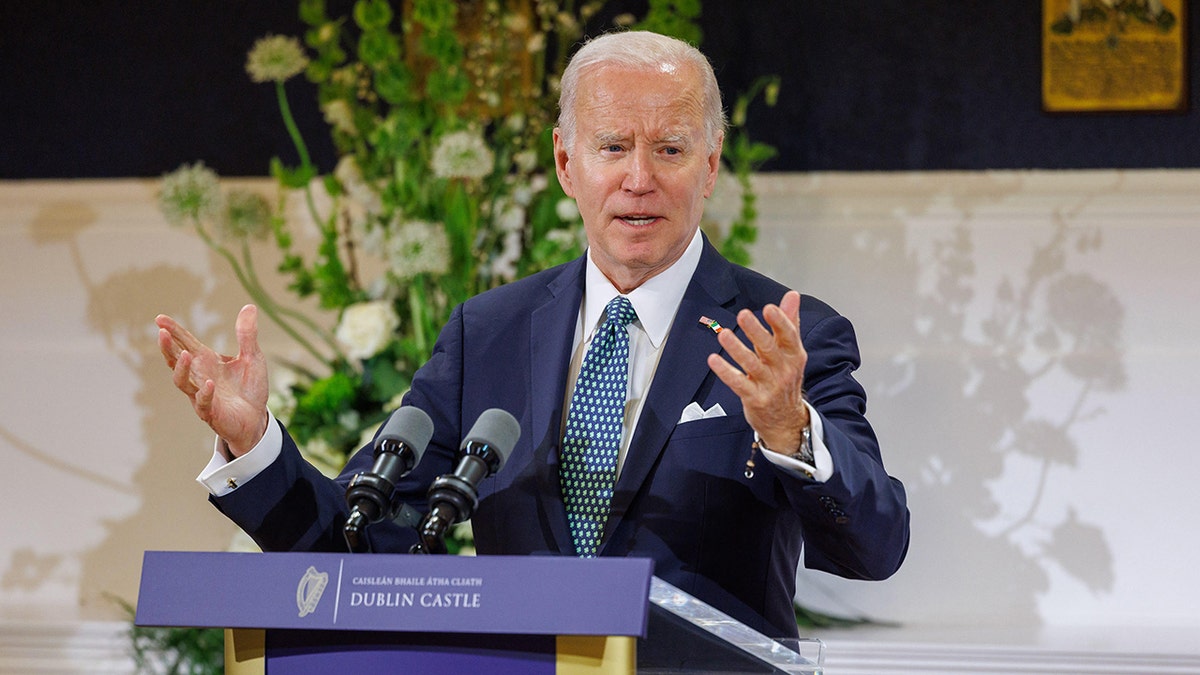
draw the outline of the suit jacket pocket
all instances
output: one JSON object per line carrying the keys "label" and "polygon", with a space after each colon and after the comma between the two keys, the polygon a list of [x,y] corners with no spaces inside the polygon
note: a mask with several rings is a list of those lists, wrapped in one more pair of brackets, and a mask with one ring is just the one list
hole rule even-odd
{"label": "suit jacket pocket", "polygon": [[703,419],[677,424],[672,431],[668,442],[703,437],[717,437],[748,432],[750,428],[743,415],[739,414]]}

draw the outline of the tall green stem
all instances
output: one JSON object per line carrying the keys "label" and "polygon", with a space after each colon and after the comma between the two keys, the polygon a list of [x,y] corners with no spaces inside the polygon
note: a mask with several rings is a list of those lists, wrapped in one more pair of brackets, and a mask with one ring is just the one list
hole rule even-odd
{"label": "tall green stem", "polygon": [[224,258],[233,270],[239,282],[255,302],[277,325],[320,362],[326,362],[326,356],[319,351],[280,315],[277,305],[261,286],[248,277],[244,269],[233,254],[227,249],[216,242],[200,224],[196,223],[196,231],[209,248]]}
{"label": "tall green stem", "polygon": [[290,317],[300,322],[317,336],[342,360],[347,360],[344,354],[340,349],[332,335],[304,313],[277,303],[268,294],[258,278],[253,262],[248,242],[243,241],[242,250],[242,257],[246,277],[252,286],[260,290],[262,297],[267,297],[275,311],[281,315]]}

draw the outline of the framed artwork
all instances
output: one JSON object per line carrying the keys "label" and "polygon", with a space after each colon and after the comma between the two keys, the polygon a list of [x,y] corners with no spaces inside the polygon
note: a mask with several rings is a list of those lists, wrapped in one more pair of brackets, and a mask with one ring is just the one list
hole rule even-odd
{"label": "framed artwork", "polygon": [[1042,91],[1043,109],[1049,112],[1157,111],[1183,111],[1187,105],[1186,0],[1043,0]]}

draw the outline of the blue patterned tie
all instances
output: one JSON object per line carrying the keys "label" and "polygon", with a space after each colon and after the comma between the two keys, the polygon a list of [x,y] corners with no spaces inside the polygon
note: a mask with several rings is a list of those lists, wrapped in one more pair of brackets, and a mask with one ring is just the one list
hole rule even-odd
{"label": "blue patterned tie", "polygon": [[583,361],[570,405],[563,444],[560,477],[565,506],[576,553],[581,557],[595,557],[609,512],[614,488],[627,394],[629,347],[629,335],[625,327],[638,317],[628,299],[618,295],[606,306],[606,320],[596,333]]}

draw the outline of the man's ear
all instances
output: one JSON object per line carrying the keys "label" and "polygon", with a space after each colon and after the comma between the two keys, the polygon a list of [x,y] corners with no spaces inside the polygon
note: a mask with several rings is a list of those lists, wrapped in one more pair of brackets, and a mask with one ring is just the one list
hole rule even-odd
{"label": "man's ear", "polygon": [[553,131],[553,148],[556,170],[556,174],[561,187],[566,195],[573,198],[575,197],[570,170],[570,158],[566,147],[562,137],[561,128],[555,127]]}
{"label": "man's ear", "polygon": [[721,132],[718,136],[714,149],[707,158],[708,172],[704,194],[705,199],[710,197],[714,189],[719,171],[722,152],[723,148],[724,132]]}

